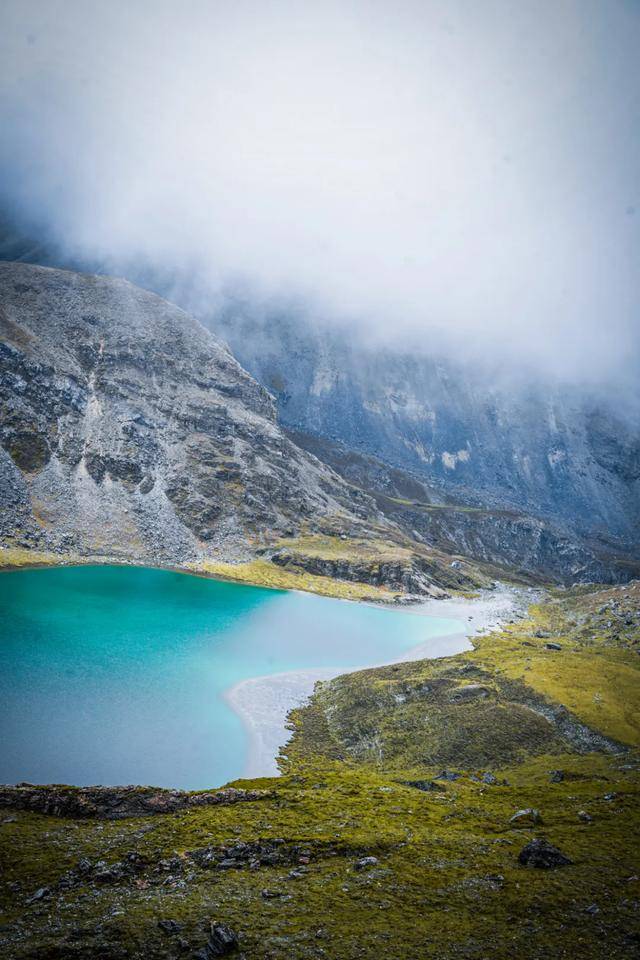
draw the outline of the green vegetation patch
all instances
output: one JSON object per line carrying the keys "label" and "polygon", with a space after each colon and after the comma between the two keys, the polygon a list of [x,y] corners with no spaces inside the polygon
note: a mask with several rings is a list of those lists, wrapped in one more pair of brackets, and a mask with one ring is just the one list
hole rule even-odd
{"label": "green vegetation patch", "polygon": [[[234,786],[271,791],[259,801],[121,821],[65,820],[6,809],[0,819],[0,848],[3,860],[0,929],[1,956],[18,960],[76,957],[136,960],[190,956],[206,944],[210,920],[225,922],[237,932],[243,956],[257,960],[392,958],[452,960],[578,957],[582,960],[621,960],[636,955],[640,939],[640,758],[632,721],[638,710],[639,683],[602,688],[602,677],[637,675],[637,585],[623,591],[565,594],[531,611],[531,619],[477,640],[475,650],[454,657],[359,672],[319,686],[309,705],[291,714],[293,737],[282,758],[281,778],[236,782]],[[547,840],[572,862],[556,869],[535,869],[520,864],[519,852],[534,838]],[[592,709],[594,688],[603,689],[603,709]]]}

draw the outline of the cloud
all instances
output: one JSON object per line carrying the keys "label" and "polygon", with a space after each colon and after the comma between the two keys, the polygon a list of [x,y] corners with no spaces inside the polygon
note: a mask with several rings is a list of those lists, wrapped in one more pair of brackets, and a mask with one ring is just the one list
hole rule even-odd
{"label": "cloud", "polygon": [[193,278],[193,291],[215,306],[228,290],[242,288],[257,302],[296,302],[314,316],[393,347],[462,353],[547,371],[568,380],[615,384],[637,377],[640,340],[640,119],[640,7],[634,2],[587,0],[501,0],[292,2],[113,0],[108,4],[75,0],[5,0],[0,15],[0,105],[2,128],[0,201],[53,235],[71,256],[98,258],[120,274],[137,262]]}

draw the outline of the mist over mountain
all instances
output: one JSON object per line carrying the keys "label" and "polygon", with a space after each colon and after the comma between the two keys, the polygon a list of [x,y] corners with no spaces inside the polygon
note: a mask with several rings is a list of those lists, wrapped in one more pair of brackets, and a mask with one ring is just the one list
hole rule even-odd
{"label": "mist over mountain", "polygon": [[552,2],[421,3],[273,4],[241,3],[110,3],[85,14],[82,2],[8,1],[0,14],[1,202],[23,226],[50,239],[70,262],[89,259],[107,273],[139,277],[150,270],[175,280],[162,291],[200,316],[213,316],[237,292],[267,314],[275,303],[296,306],[293,312],[383,346],[516,369],[515,380],[551,377],[610,393],[631,390],[638,373],[640,206],[637,181],[640,12],[635,3]]}
{"label": "mist over mountain", "polygon": [[472,9],[464,3],[399,3],[392,13],[381,3],[338,5],[188,3],[112,4],[83,18],[81,4],[31,2],[3,6],[1,39],[0,258],[123,277],[185,308],[226,342],[240,362],[274,398],[280,420],[296,440],[376,498],[412,489],[417,501],[499,511],[501,521],[455,521],[391,514],[409,533],[485,559],[527,562],[532,569],[560,566],[558,542],[579,543],[567,569],[591,577],[591,557],[637,557],[640,516],[640,287],[635,273],[640,245],[636,167],[640,82],[635,65],[640,13],[632,3],[522,3],[515,9],[497,0]]}

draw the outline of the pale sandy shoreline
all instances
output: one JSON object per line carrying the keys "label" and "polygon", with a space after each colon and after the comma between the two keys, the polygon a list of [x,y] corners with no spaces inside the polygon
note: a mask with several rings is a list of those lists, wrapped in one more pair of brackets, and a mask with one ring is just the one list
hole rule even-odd
{"label": "pale sandy shoreline", "polygon": [[[346,672],[344,667],[288,672],[246,679],[225,691],[225,700],[241,719],[248,737],[248,750],[242,777],[278,776],[276,760],[280,747],[286,743],[290,735],[286,728],[286,719],[290,710],[303,704],[311,694],[317,681],[330,679]],[[403,612],[421,616],[452,619],[460,623],[460,631],[432,636],[425,642],[384,663],[403,662],[430,657],[451,656],[471,648],[470,637],[520,615],[532,597],[526,590],[501,588],[494,591],[484,591],[478,599],[464,599],[430,600],[408,607],[401,608]],[[380,664],[364,664],[360,669],[384,664]]]}

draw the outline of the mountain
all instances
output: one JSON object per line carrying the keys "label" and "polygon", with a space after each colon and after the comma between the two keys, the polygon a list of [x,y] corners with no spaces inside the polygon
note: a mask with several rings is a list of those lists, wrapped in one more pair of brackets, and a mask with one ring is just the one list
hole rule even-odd
{"label": "mountain", "polygon": [[374,503],[288,439],[278,426],[272,396],[243,370],[223,345],[179,308],[125,281],[21,264],[0,265],[1,457],[2,537],[15,537],[27,544],[178,562],[204,553],[229,559],[243,557],[280,535],[293,535],[304,521],[313,529],[358,527],[379,517]]}
{"label": "mountain", "polygon": [[[248,370],[276,396],[280,420],[296,439],[370,492],[397,495],[397,480],[421,506],[462,508],[468,535],[450,526],[443,539],[454,537],[461,553],[508,563],[514,549],[532,557],[533,566],[545,572],[557,543],[573,544],[577,578],[606,579],[605,571],[630,562],[635,569],[640,558],[640,414],[620,396],[618,411],[584,390],[537,382],[526,385],[469,364],[381,348],[346,333],[319,326],[288,313],[259,314],[242,302],[216,318],[216,328]],[[432,509],[426,536],[437,536]],[[503,518],[497,527],[486,520],[489,515]],[[439,525],[448,515],[440,511]]]}
{"label": "mountain", "polygon": [[[588,390],[520,376],[517,371],[496,371],[398,346],[392,350],[306,317],[299,309],[259,310],[248,298],[230,297],[224,309],[213,309],[210,298],[189,271],[166,272],[132,263],[121,267],[128,278],[192,311],[215,336],[223,338],[239,361],[274,400],[278,421],[295,444],[312,453],[352,486],[359,487],[384,521],[413,541],[443,552],[542,578],[564,581],[623,581],[640,572],[640,404],[623,392],[607,400]],[[5,213],[0,215],[0,258],[101,272],[109,265],[92,261],[74,262],[44,230],[21,225]]]}
{"label": "mountain", "polygon": [[0,469],[0,543],[72,557],[118,558],[138,562],[205,566],[208,571],[281,586],[297,586],[346,595],[392,600],[390,592],[440,594],[447,588],[469,588],[490,582],[474,567],[456,562],[446,553],[414,542],[380,511],[375,501],[292,441],[278,425],[273,397],[234,360],[227,347],[178,307],[123,280],[17,263],[0,262]]}

